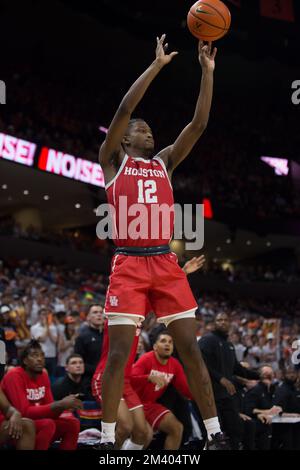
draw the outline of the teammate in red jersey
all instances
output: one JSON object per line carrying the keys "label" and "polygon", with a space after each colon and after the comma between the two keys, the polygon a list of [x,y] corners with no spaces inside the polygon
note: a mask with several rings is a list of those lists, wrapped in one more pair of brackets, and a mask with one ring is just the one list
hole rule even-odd
{"label": "teammate in red jersey", "polygon": [[[140,450],[147,447],[152,439],[152,431],[147,422],[144,414],[142,402],[132,386],[130,380],[132,366],[136,357],[140,333],[139,325],[136,329],[136,334],[133,341],[128,361],[125,368],[124,375],[124,382],[122,398],[119,405],[117,417],[117,425],[116,440],[117,448],[124,450]],[[103,343],[101,357],[92,380],[92,391],[94,396],[98,402],[102,403],[102,397],[101,392],[103,375],[108,357],[109,349],[108,322],[107,320],[104,325],[103,336]],[[205,258],[202,254],[200,257],[195,257],[186,262],[182,270],[187,275],[192,273],[202,268],[205,262]],[[128,438],[125,443],[123,442]]]}
{"label": "teammate in red jersey", "polygon": [[[117,448],[124,450],[140,450],[148,446],[152,439],[152,431],[150,427],[147,423],[143,411],[143,406],[137,394],[132,387],[130,381],[131,369],[136,357],[137,350],[140,333],[140,328],[138,325],[132,345],[129,358],[124,371],[124,381],[122,397],[119,404],[117,416],[116,443]],[[101,357],[92,380],[92,392],[97,401],[102,403],[102,380],[108,356],[109,348],[108,321],[106,319],[103,332],[103,343]],[[125,441],[129,438],[130,442]]]}
{"label": "teammate in red jersey", "polygon": [[0,446],[4,443],[11,441],[15,446],[16,450],[33,450],[35,446],[35,430],[34,423],[30,420],[22,417],[20,413],[9,403],[1,388],[0,389]]}
{"label": "teammate in red jersey", "polygon": [[[169,244],[173,231],[173,193],[170,181],[174,170],[187,156],[205,129],[208,121],[212,98],[216,50],[200,41],[198,50],[202,73],[201,88],[192,120],[183,130],[173,144],[164,149],[152,158],[154,151],[154,141],[151,129],[144,120],[130,120],[133,112],[153,80],[165,65],[171,62],[177,52],[166,54],[165,34],[157,42],[155,60],[132,86],[123,99],[110,125],[105,140],[100,149],[99,160],[104,172],[108,201],[114,209],[113,218],[113,237],[117,247],[112,263],[112,268],[105,306],[105,310],[109,323],[110,350],[102,384],[103,414],[101,442],[104,448],[112,448],[115,441],[115,427],[118,407],[122,394],[124,372],[135,333],[136,326],[147,314],[150,305],[158,320],[166,325],[172,335],[177,349],[184,364],[190,388],[204,420],[209,438],[217,448],[222,440],[210,378],[196,342],[196,331],[195,312],[197,305],[186,278],[177,263],[177,256],[170,252]],[[161,216],[161,206],[170,210]],[[133,217],[139,212],[138,221]],[[128,209],[124,211],[124,200]]]}
{"label": "teammate in red jersey", "polygon": [[153,347],[153,351],[146,353],[133,365],[131,373],[131,380],[133,388],[135,389],[143,404],[146,418],[154,430],[158,430],[166,434],[164,449],[169,450],[177,450],[180,446],[182,438],[183,426],[177,419],[171,411],[157,402],[164,392],[170,383],[184,396],[189,399],[193,398],[189,389],[183,368],[178,360],[172,357],[174,347],[172,338],[168,332],[161,332],[158,336]]}
{"label": "teammate in red jersey", "polygon": [[39,343],[33,339],[26,347],[22,353],[21,358],[22,367],[17,367],[8,372],[4,377],[1,384],[3,391],[10,402],[24,417],[32,419],[34,421],[36,432],[36,437],[35,450],[47,450],[54,440],[61,440],[60,445],[60,450],[75,450],[77,447],[77,443],[80,426],[78,421],[70,412],[64,413],[68,410],[78,409],[82,407],[82,403],[73,394],[58,401],[53,400],[50,383],[48,375],[44,369],[45,361],[44,354]]}

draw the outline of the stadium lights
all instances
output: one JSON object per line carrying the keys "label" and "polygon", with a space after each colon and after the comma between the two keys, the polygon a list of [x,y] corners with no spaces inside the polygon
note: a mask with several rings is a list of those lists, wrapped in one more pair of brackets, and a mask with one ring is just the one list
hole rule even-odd
{"label": "stadium lights", "polygon": [[271,242],[269,241],[267,241],[266,246],[269,247],[271,246]]}
{"label": "stadium lights", "polygon": [[43,199],[45,200],[49,200],[50,199],[49,195],[44,195]]}
{"label": "stadium lights", "polygon": [[226,244],[230,244],[231,243],[231,239],[229,238],[227,239],[226,240]]}
{"label": "stadium lights", "polygon": [[2,187],[3,190],[6,190],[8,186],[6,185],[8,184],[3,184]]}
{"label": "stadium lights", "polygon": [[217,247],[216,250],[218,252],[222,251],[221,250],[221,247]]}
{"label": "stadium lights", "polygon": [[23,193],[25,195],[29,195],[29,191],[28,190],[24,190]]}
{"label": "stadium lights", "polygon": [[76,209],[80,209],[81,208],[81,204],[77,203],[76,202],[75,207]]}
{"label": "stadium lights", "polygon": [[249,246],[253,244],[252,243],[251,240],[247,240],[246,244]]}

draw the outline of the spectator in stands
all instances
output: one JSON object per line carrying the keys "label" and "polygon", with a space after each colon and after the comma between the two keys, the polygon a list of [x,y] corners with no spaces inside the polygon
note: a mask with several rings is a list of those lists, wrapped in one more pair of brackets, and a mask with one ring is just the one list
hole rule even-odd
{"label": "spectator in stands", "polygon": [[2,384],[3,391],[11,403],[24,417],[32,419],[35,423],[36,435],[36,439],[35,450],[47,450],[54,440],[61,440],[60,445],[60,449],[65,450],[75,450],[77,447],[77,443],[79,431],[79,422],[71,413],[71,411],[81,408],[83,403],[74,395],[70,395],[61,400],[55,401],[53,399],[48,375],[44,369],[45,361],[45,356],[40,344],[36,340],[32,340],[22,353],[20,360],[21,362],[21,367],[17,367],[8,372],[4,377]]}
{"label": "spectator in stands", "polygon": [[229,436],[232,449],[239,449],[239,446],[243,432],[243,422],[239,415],[239,409],[234,382],[234,376],[237,376],[255,380],[259,378],[257,373],[241,366],[237,360],[233,344],[228,341],[229,327],[229,316],[225,313],[219,313],[216,318],[214,331],[203,336],[198,343],[209,372],[211,377],[217,408],[222,430]]}
{"label": "spectator in stands", "polygon": [[62,310],[55,311],[55,307],[54,306],[53,323],[56,327],[57,331],[57,349],[56,347],[57,355],[57,365],[55,371],[55,377],[65,376],[65,362],[63,362],[64,357],[63,356],[64,341],[63,340],[65,336],[65,325],[66,311]]}
{"label": "spectator in stands", "polygon": [[192,399],[183,368],[178,360],[175,359],[172,355],[174,348],[172,337],[165,331],[159,334],[154,345],[154,350],[147,353],[140,357],[137,362],[133,365],[131,377],[132,386],[136,391],[142,401],[144,408],[144,412],[147,420],[154,430],[158,430],[166,434],[166,438],[164,444],[164,449],[173,450],[179,449],[182,440],[183,430],[183,425],[170,410],[157,402],[164,392],[170,383],[185,397]]}
{"label": "spectator in stands", "polygon": [[274,405],[279,406],[282,408],[283,413],[292,414],[300,414],[300,393],[298,389],[297,391],[296,385],[298,374],[294,367],[291,366],[284,370],[284,374],[283,383],[279,384],[275,391],[274,400]]}
{"label": "spectator in stands", "polygon": [[73,317],[67,316],[64,321],[63,327],[60,332],[58,340],[58,356],[57,360],[59,373],[57,376],[63,376],[65,371],[66,363],[66,359],[74,352],[75,342],[78,335],[76,331],[75,321]]}
{"label": "spectator in stands", "polygon": [[82,323],[81,321],[80,314],[77,310],[72,310],[69,316],[73,318],[74,320],[75,326],[75,330],[77,335],[79,334],[79,330]]}
{"label": "spectator in stands", "polygon": [[10,364],[16,362],[18,355],[16,343],[17,336],[16,325],[12,320],[10,316],[12,310],[10,306],[6,304],[2,304],[0,308],[0,324],[4,332],[4,340],[6,345],[7,363]]}
{"label": "spectator in stands", "polygon": [[66,360],[66,376],[58,379],[52,386],[52,392],[55,400],[59,400],[69,395],[76,395],[80,397],[80,399],[84,401],[93,400],[91,393],[90,386],[91,382],[89,377],[85,376],[85,368],[83,359],[80,355],[73,353]]}
{"label": "spectator in stands", "polygon": [[[6,351],[5,338],[5,334],[4,329],[0,327],[0,384],[4,374],[6,362]],[[1,319],[1,315],[0,313],[0,317]]]}
{"label": "spectator in stands", "polygon": [[30,420],[22,417],[19,411],[10,404],[0,387],[0,447],[5,443],[10,442],[14,444],[16,450],[33,450],[35,446],[35,428],[34,423]]}
{"label": "spectator in stands", "polygon": [[273,370],[277,371],[278,369],[278,348],[273,333],[268,333],[267,336],[267,342],[263,348],[264,357],[264,361],[272,366]]}
{"label": "spectator in stands", "polygon": [[83,360],[84,360],[86,373],[91,377],[94,373],[100,358],[101,354],[103,338],[103,327],[104,323],[103,310],[103,306],[99,304],[92,304],[89,308],[87,318],[88,325],[79,335],[76,339],[75,344],[74,352],[82,356]]}
{"label": "spectator in stands", "polygon": [[39,311],[39,319],[38,323],[32,326],[30,330],[33,339],[41,343],[41,347],[45,355],[45,366],[51,378],[55,376],[56,367],[57,359],[57,347],[58,335],[57,328],[54,324],[52,315],[47,309],[43,308]]}
{"label": "spectator in stands", "polygon": [[278,406],[273,406],[273,400],[275,388],[273,383],[274,381],[274,370],[269,366],[263,366],[260,370],[260,380],[257,385],[256,385],[247,392],[244,399],[245,413],[255,419],[256,423],[256,448],[259,450],[269,450],[271,446],[272,430],[272,417],[277,415],[282,412],[282,408]]}
{"label": "spectator in stands", "polygon": [[246,347],[241,343],[241,339],[239,334],[237,333],[232,333],[230,337],[230,339],[234,347],[237,360],[240,363],[244,358],[244,354],[246,350]]}
{"label": "spectator in stands", "polygon": [[[296,389],[297,376],[297,372],[293,366],[288,367],[290,368],[285,369],[283,382],[276,388],[273,403],[273,404],[282,408],[282,416],[291,418],[296,417],[300,418],[300,391]],[[286,424],[273,425],[274,432],[273,439],[278,443],[272,443],[275,448],[280,448],[284,450],[300,450],[300,423],[294,424],[288,423]]]}

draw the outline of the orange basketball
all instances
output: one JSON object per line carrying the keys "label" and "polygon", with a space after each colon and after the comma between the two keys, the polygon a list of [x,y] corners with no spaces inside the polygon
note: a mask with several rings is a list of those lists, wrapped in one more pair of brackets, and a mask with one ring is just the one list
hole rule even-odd
{"label": "orange basketball", "polygon": [[198,0],[190,9],[187,18],[187,24],[190,31],[196,38],[208,41],[214,41],[224,36],[229,30],[231,22],[231,15],[229,10],[225,4],[219,0]]}

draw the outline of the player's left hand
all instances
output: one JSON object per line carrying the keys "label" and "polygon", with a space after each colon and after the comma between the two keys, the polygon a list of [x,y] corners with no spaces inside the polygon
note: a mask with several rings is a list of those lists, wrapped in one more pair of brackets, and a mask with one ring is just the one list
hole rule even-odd
{"label": "player's left hand", "polygon": [[194,257],[190,260],[186,262],[183,268],[184,271],[187,275],[192,273],[202,268],[205,263],[205,257],[206,256],[202,255],[198,257]]}
{"label": "player's left hand", "polygon": [[217,49],[215,46],[212,50],[212,42],[207,42],[209,43],[205,45],[204,41],[200,40],[198,45],[199,61],[203,69],[210,71],[214,71],[215,67],[215,58],[217,53]]}

